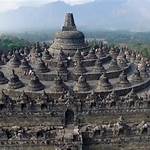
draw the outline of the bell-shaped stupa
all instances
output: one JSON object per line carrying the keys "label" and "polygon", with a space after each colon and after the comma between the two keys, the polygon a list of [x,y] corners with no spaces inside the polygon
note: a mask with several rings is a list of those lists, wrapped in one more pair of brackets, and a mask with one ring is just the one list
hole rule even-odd
{"label": "bell-shaped stupa", "polygon": [[8,83],[8,88],[11,89],[18,89],[24,87],[24,86],[23,82],[19,79],[19,76],[14,72],[16,71],[12,70],[12,74]]}
{"label": "bell-shaped stupa", "polygon": [[74,20],[73,14],[71,13],[67,13],[65,16],[65,20],[64,25],[61,32],[57,32],[55,36],[54,42],[51,46],[49,50],[49,51],[55,55],[57,55],[61,49],[62,50],[63,50],[65,54],[72,56],[74,55],[77,49],[84,51],[87,50],[88,47],[86,43],[85,42],[85,38],[83,33],[77,30]]}

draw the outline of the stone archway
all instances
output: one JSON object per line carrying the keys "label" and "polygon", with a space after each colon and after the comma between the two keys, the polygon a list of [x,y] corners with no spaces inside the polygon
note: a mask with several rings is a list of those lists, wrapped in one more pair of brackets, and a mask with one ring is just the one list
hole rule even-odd
{"label": "stone archway", "polygon": [[73,124],[74,122],[74,113],[71,109],[67,109],[67,111],[65,113],[65,125]]}

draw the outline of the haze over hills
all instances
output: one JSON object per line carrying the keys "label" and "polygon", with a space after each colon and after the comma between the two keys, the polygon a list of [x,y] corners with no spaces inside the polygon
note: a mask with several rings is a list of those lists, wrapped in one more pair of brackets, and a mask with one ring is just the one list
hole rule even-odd
{"label": "haze over hills", "polygon": [[[145,12],[149,9],[144,6],[149,3],[145,3],[140,7],[145,9],[140,11],[136,9],[142,3],[136,3],[136,7],[134,4],[135,0],[132,1],[133,5],[130,5],[129,0],[98,0],[96,1],[79,5],[74,5],[72,6],[63,2],[55,2],[44,5],[37,7],[21,7],[15,10],[11,10],[7,12],[0,14],[0,31],[22,31],[41,30],[60,29],[63,23],[64,17],[65,12],[73,12],[77,26],[82,30],[90,29],[109,30],[119,30],[140,31],[150,31],[150,25],[149,27],[150,19],[149,15]],[[146,14],[144,17],[143,14]]]}

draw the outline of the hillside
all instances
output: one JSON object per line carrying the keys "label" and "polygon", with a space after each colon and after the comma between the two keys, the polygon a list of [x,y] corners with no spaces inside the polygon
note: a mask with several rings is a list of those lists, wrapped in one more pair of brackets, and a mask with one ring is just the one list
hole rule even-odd
{"label": "hillside", "polygon": [[[6,12],[0,14],[0,31],[10,31],[14,32],[18,31],[28,31],[48,29],[58,29],[63,24],[64,14],[67,12],[73,12],[74,14],[77,26],[81,29],[95,29],[118,30],[124,30],[145,31],[150,30],[149,22],[150,23],[148,11],[148,3],[137,3],[136,1],[118,0],[114,0],[110,1],[106,0],[96,1],[89,3],[78,5],[71,6],[63,2],[55,2],[44,5],[37,7],[20,7],[19,9]],[[141,9],[136,9],[139,8]]]}

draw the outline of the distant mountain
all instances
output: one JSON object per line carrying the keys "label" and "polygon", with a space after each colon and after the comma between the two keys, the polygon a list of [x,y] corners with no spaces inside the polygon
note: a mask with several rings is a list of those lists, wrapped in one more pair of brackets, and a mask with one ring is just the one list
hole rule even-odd
{"label": "distant mountain", "polygon": [[97,1],[80,5],[71,6],[63,2],[57,2],[51,3],[38,7],[22,7],[16,10],[15,10],[0,14],[0,31],[22,31],[53,29],[57,29],[61,27],[64,21],[64,14],[67,12],[73,12],[74,14],[76,24],[78,28],[86,30],[87,29],[111,30],[145,30],[143,29],[148,30],[150,29],[149,22],[144,22],[143,17],[139,14],[135,8],[134,12],[128,5],[126,0],[115,0],[107,1],[109,0],[105,0],[101,1]]}

